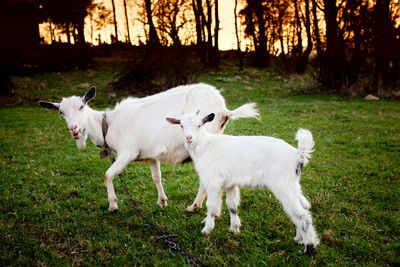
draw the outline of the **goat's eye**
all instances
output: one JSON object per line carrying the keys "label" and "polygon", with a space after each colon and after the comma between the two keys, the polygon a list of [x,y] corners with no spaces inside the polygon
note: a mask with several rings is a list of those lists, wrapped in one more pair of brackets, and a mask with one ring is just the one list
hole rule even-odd
{"label": "goat's eye", "polygon": [[84,106],[82,104],[79,109],[79,110],[83,110]]}
{"label": "goat's eye", "polygon": [[180,126],[183,130],[183,126],[181,125]]}
{"label": "goat's eye", "polygon": [[202,126],[200,125],[199,124],[197,128],[200,128]]}

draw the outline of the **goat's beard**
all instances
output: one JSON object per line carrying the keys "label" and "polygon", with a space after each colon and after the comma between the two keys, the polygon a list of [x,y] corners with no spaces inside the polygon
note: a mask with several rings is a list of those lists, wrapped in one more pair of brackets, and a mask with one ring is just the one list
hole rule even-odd
{"label": "goat's beard", "polygon": [[81,134],[79,138],[76,140],[76,144],[79,150],[81,150],[85,148],[86,146],[86,141],[88,137],[87,132],[85,129]]}

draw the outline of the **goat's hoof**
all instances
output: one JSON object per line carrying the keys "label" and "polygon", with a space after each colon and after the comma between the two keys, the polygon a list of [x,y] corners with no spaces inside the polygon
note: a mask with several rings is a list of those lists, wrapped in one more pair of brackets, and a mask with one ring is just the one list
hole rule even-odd
{"label": "goat's hoof", "polygon": [[197,204],[193,204],[189,206],[188,206],[186,210],[190,212],[197,211],[195,210],[201,209],[201,206],[198,206]]}
{"label": "goat's hoof", "polygon": [[205,224],[207,219],[208,218],[206,218],[202,220],[201,223],[201,224]]}
{"label": "goat's hoof", "polygon": [[307,244],[305,250],[304,249],[304,254],[312,255],[315,254],[315,248],[314,244]]}
{"label": "goat's hoof", "polygon": [[159,199],[157,202],[157,204],[161,207],[166,207],[168,205],[167,202],[168,199],[166,198],[164,199]]}
{"label": "goat's hoof", "polygon": [[230,227],[229,231],[236,234],[239,233],[240,233],[240,225],[234,225]]}
{"label": "goat's hoof", "polygon": [[294,242],[300,245],[304,243],[303,242],[301,235],[300,237],[296,236],[294,239]]}
{"label": "goat's hoof", "polygon": [[117,210],[118,210],[118,206],[116,205],[110,205],[108,210],[110,211],[108,212],[113,212]]}
{"label": "goat's hoof", "polygon": [[117,203],[118,199],[116,198],[112,198],[110,199],[109,200],[109,212],[112,212],[118,209],[118,205]]}
{"label": "goat's hoof", "polygon": [[207,235],[211,232],[212,228],[206,227],[204,227],[201,232],[202,232],[202,233]]}

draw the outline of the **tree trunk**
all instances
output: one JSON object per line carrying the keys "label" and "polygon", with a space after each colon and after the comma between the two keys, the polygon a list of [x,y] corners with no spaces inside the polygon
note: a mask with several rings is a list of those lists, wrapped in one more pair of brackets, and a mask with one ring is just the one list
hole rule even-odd
{"label": "tree trunk", "polygon": [[390,55],[396,52],[391,50],[393,50],[393,45],[394,41],[391,37],[391,29],[389,12],[390,0],[377,0],[375,7],[375,36],[374,45],[375,61],[376,65],[375,70],[375,84],[377,91],[377,93],[381,93],[381,88],[388,84],[389,72],[389,67]]}
{"label": "tree trunk", "polygon": [[118,32],[117,25],[116,16],[116,12],[114,0],[111,0],[112,3],[113,13],[114,28],[115,32],[115,41],[118,42]]}
{"label": "tree trunk", "polygon": [[235,28],[235,32],[237,44],[237,50],[240,52],[241,51],[240,42],[238,27],[238,23],[237,22],[238,18],[237,13],[238,0],[235,0],[234,11]]}
{"label": "tree trunk", "polygon": [[203,14],[202,0],[192,0],[193,11],[194,13],[196,24],[196,30],[197,44],[196,42],[197,49],[197,53],[203,65],[206,66],[207,64],[207,60],[205,51],[204,46],[204,27],[202,18],[201,14]]}
{"label": "tree trunk", "polygon": [[70,22],[66,22],[66,27],[65,25],[66,29],[65,27],[66,31],[67,39],[68,44],[71,44],[70,28]]}
{"label": "tree trunk", "polygon": [[218,4],[218,0],[215,0],[215,32],[214,36],[215,40],[214,39],[215,60],[215,68],[218,69],[219,69],[220,62],[219,43],[219,39],[218,41],[219,35],[219,17]]}
{"label": "tree trunk", "polygon": [[324,0],[324,7],[326,27],[326,32],[327,54],[341,61],[344,57],[344,45],[343,38],[339,34],[338,28],[337,17],[338,9],[336,5],[336,1],[328,0]]}
{"label": "tree trunk", "polygon": [[196,31],[197,43],[195,43],[199,46],[202,42],[202,30],[201,20],[198,8],[200,7],[196,6],[196,1],[194,0],[192,0],[192,5],[195,18],[196,26]]}
{"label": "tree trunk", "polygon": [[297,44],[294,55],[293,56],[298,60],[300,60],[302,56],[302,52],[303,48],[302,43],[302,30],[300,18],[299,14],[298,1],[296,0],[294,0],[295,13],[296,21],[295,27],[297,36]]}
{"label": "tree trunk", "polygon": [[160,40],[157,33],[152,19],[151,0],[145,0],[145,3],[147,18],[149,26],[149,42],[150,46],[161,46],[160,41]]}
{"label": "tree trunk", "polygon": [[304,72],[307,67],[309,56],[312,50],[313,45],[312,41],[311,30],[311,24],[309,6],[309,0],[305,0],[305,25],[307,36],[307,47],[302,56],[300,61],[300,65],[298,65],[298,67],[297,72],[301,73]]}
{"label": "tree trunk", "polygon": [[49,24],[49,30],[51,39],[51,43],[52,45],[55,40],[54,30],[52,28],[52,22],[49,18],[48,22]]}
{"label": "tree trunk", "polygon": [[344,45],[343,36],[339,32],[337,19],[338,9],[336,5],[336,1],[328,0],[324,0],[324,8],[326,28],[326,45],[327,49],[323,57],[320,61],[320,68],[324,74],[324,80],[325,86],[338,89],[349,85],[346,74],[348,67],[346,63],[346,59]]}
{"label": "tree trunk", "polygon": [[84,29],[84,25],[85,25],[84,21],[84,17],[80,18],[80,20],[78,24],[77,22],[77,26],[78,36],[77,34],[78,43],[82,44],[83,45],[85,44]]}
{"label": "tree trunk", "polygon": [[130,44],[131,44],[130,33],[129,24],[128,20],[129,22],[127,10],[126,0],[123,0],[124,4],[124,8],[126,23],[127,38],[127,42]]}
{"label": "tree trunk", "polygon": [[316,44],[316,48],[318,57],[322,57],[322,49],[321,40],[319,32],[318,20],[317,13],[317,6],[316,0],[312,0],[312,8],[314,29],[314,33]]}
{"label": "tree trunk", "polygon": [[237,55],[239,59],[239,70],[242,71],[243,69],[243,59],[241,49],[241,44],[239,34],[237,19],[238,20],[237,12],[238,0],[235,0],[234,12],[235,26],[235,32],[237,44]]}
{"label": "tree trunk", "polygon": [[212,30],[211,26],[212,18],[212,9],[211,5],[210,0],[206,0],[207,10],[207,20],[204,21],[207,23],[205,23],[207,30],[207,64],[210,65],[211,65],[214,60],[213,59],[213,54],[212,35]]}
{"label": "tree trunk", "polygon": [[266,30],[265,26],[264,11],[261,1],[255,0],[253,5],[255,14],[256,14],[257,19],[259,32],[258,33],[259,37],[258,38],[258,47],[254,47],[256,48],[257,61],[260,66],[264,66],[267,65],[267,55],[268,57],[267,43]]}

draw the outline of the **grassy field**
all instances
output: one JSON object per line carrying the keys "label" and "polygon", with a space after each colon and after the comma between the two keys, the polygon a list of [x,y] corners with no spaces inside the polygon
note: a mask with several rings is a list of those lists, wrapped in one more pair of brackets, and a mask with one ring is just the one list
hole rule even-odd
{"label": "grassy field", "polygon": [[[289,265],[399,265],[400,259],[400,102],[388,100],[369,102],[357,97],[352,98],[330,95],[307,95],[302,92],[311,84],[305,76],[284,77],[267,70],[250,69],[240,72],[227,68],[219,73],[207,73],[199,76],[198,81],[210,83],[220,88],[231,110],[248,101],[257,101],[263,120],[243,119],[229,124],[226,133],[237,135],[267,135],[281,138],[296,146],[294,135],[298,127],[311,129],[316,143],[312,160],[303,170],[301,182],[305,194],[312,204],[312,215],[322,243],[314,256],[302,255],[303,246],[294,244],[295,228],[274,196],[267,190],[241,189],[242,201],[239,212],[242,223],[241,233],[236,235],[229,232],[229,213],[225,205],[214,230],[209,236],[202,235],[200,222],[205,217],[206,209],[189,214],[185,209],[194,199],[198,186],[198,179],[191,164],[175,166],[162,164],[163,183],[170,205],[163,209],[156,205],[157,193],[147,164],[131,163],[126,170],[134,173],[124,180],[145,214],[167,232],[178,235],[177,243],[207,264],[220,266]],[[64,121],[57,113],[40,109],[35,103],[37,99],[58,101],[62,96],[81,95],[88,89],[83,83],[98,86],[98,94],[91,105],[99,109],[113,106],[123,94],[111,91],[107,84],[118,70],[111,67],[103,67],[96,70],[43,74],[27,77],[12,77],[18,95],[9,106],[0,109],[0,257],[2,266],[15,265],[148,265],[179,266],[187,264],[185,258],[175,253],[156,239],[156,235],[132,209],[117,178],[114,183],[119,202],[119,211],[109,214],[106,189],[103,183],[103,176],[110,164],[108,160],[100,160],[98,154],[100,150],[89,142],[85,151],[78,151],[67,129]]]}

